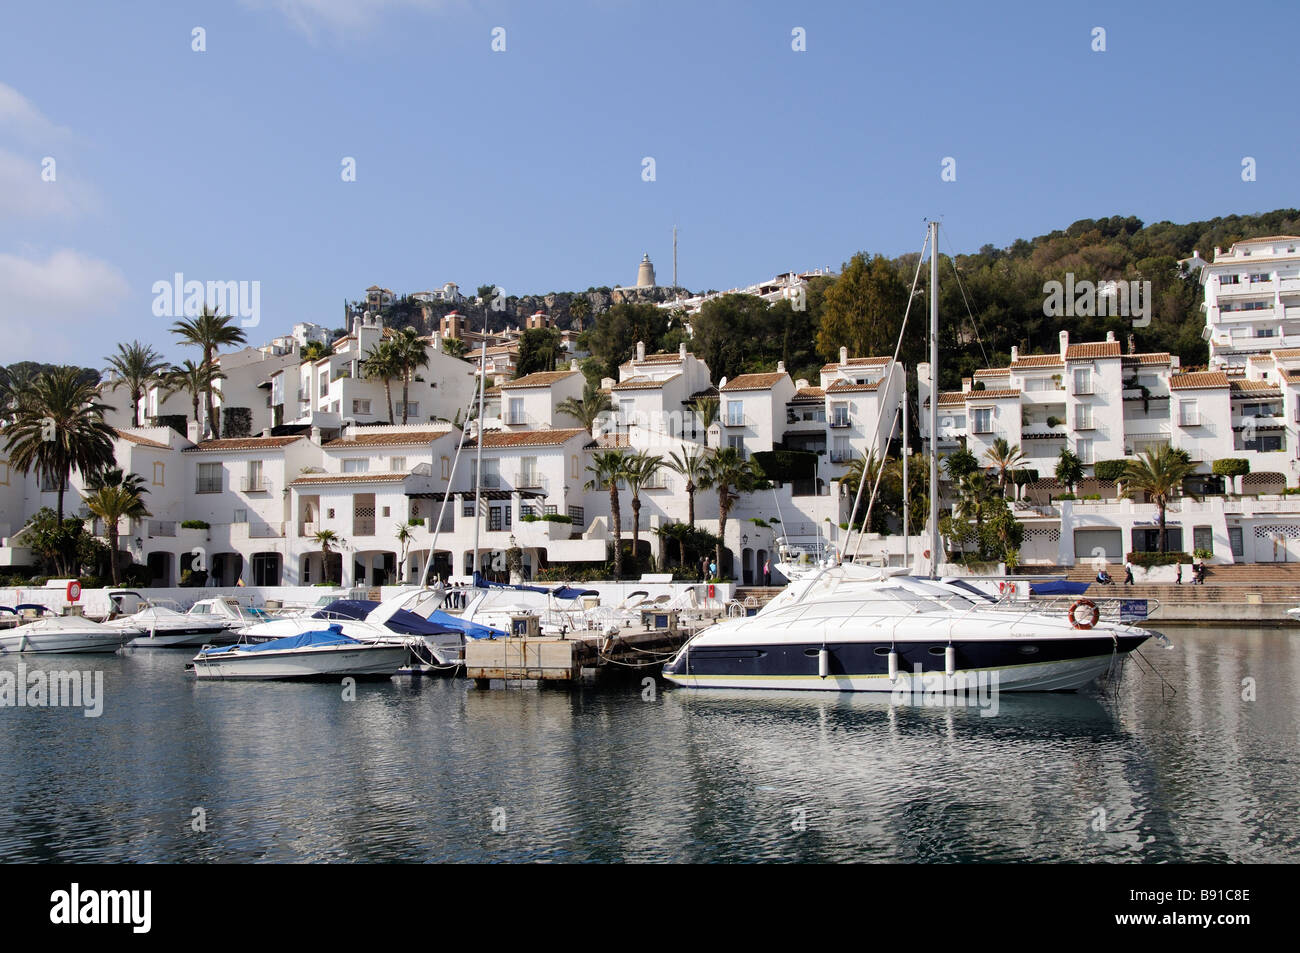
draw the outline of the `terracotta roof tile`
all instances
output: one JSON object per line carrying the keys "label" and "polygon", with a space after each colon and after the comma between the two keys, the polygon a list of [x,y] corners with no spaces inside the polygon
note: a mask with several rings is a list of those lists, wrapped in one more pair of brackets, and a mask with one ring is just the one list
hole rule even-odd
{"label": "terracotta roof tile", "polygon": [[445,428],[414,431],[367,433],[361,432],[326,442],[323,446],[330,449],[344,449],[362,447],[401,446],[414,446],[428,444],[452,431],[448,424]]}
{"label": "terracotta roof tile", "polygon": [[559,381],[564,380],[580,373],[576,369],[550,372],[536,372],[499,385],[503,389],[537,388],[548,387]]}
{"label": "terracotta roof tile", "polygon": [[1291,349],[1279,349],[1272,352],[1275,358],[1284,360],[1300,358],[1300,348],[1293,348]]}
{"label": "terracotta roof tile", "polygon": [[783,379],[787,378],[787,373],[783,372],[775,372],[740,374],[719,389],[724,392],[747,390],[768,390]]}
{"label": "terracotta roof tile", "polygon": [[404,481],[409,474],[403,473],[351,473],[345,474],[330,473],[326,474],[312,474],[301,476],[290,481],[289,485],[294,486],[327,484],[380,483],[392,483]]}
{"label": "terracotta roof tile", "polygon": [[304,438],[301,434],[290,436],[246,438],[233,438],[203,441],[191,448],[186,448],[184,452],[231,451],[252,450],[269,450],[281,448]]}
{"label": "terracotta roof tile", "polygon": [[830,373],[843,367],[878,366],[884,366],[888,364],[892,358],[888,357],[860,357],[856,358],[849,358],[846,364],[842,365],[837,362],[826,364],[822,366],[821,371],[825,373]]}
{"label": "terracotta roof tile", "polygon": [[990,399],[1003,399],[1018,398],[1021,393],[1019,389],[987,389],[979,391],[972,391],[964,393],[963,397],[967,400]]}
{"label": "terracotta roof tile", "polygon": [[1229,381],[1226,374],[1220,371],[1201,371],[1175,374],[1170,376],[1169,383],[1170,390],[1205,388],[1229,388]]}
{"label": "terracotta roof tile", "polygon": [[1046,354],[1020,355],[1017,360],[1010,365],[1014,368],[1041,367],[1056,367],[1063,366],[1063,361],[1059,354]]}
{"label": "terracotta roof tile", "polygon": [[873,392],[877,391],[883,378],[882,379],[871,383],[859,384],[841,379],[833,381],[827,387],[826,392],[829,394],[849,392]]}
{"label": "terracotta roof tile", "polygon": [[[521,431],[510,432],[489,430],[484,433],[483,448],[496,448],[542,446],[560,446],[579,435],[588,436],[587,431],[577,427],[577,429],[560,429]],[[465,442],[466,447],[476,446],[476,440],[472,438]]]}
{"label": "terracotta roof tile", "polygon": [[1121,343],[1117,341],[1079,344],[1068,345],[1065,359],[1066,361],[1121,357],[1122,353]]}
{"label": "terracotta roof tile", "polygon": [[1151,365],[1162,364],[1170,364],[1172,359],[1170,353],[1166,352],[1152,352],[1150,353],[1128,354],[1123,355],[1123,362],[1127,364]]}
{"label": "terracotta roof tile", "polygon": [[616,391],[625,390],[639,390],[660,389],[668,382],[676,379],[682,375],[676,374],[667,378],[657,379],[639,375],[631,377],[614,385],[612,389]]}
{"label": "terracotta roof tile", "polygon": [[974,377],[987,376],[1008,376],[1012,368],[1008,367],[1006,368],[989,368],[978,370],[974,372]]}
{"label": "terracotta roof tile", "polygon": [[965,394],[960,392],[946,392],[939,395],[938,406],[945,406],[964,405]]}
{"label": "terracotta roof tile", "polygon": [[171,449],[168,445],[156,441],[150,440],[141,436],[121,430],[115,430],[116,433],[119,438],[140,446],[156,449]]}
{"label": "terracotta roof tile", "polygon": [[1270,394],[1275,395],[1280,395],[1280,385],[1267,381],[1243,380],[1230,382],[1231,390],[1235,393],[1258,395]]}
{"label": "terracotta roof tile", "polygon": [[797,389],[794,400],[819,400],[824,399],[826,392],[823,388],[817,387],[806,387]]}

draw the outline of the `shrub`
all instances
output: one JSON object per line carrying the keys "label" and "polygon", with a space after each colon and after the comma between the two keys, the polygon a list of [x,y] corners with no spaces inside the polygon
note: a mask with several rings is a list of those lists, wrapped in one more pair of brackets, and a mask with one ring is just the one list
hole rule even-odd
{"label": "shrub", "polygon": [[181,574],[180,583],[180,587],[201,587],[205,585],[207,581],[207,573],[204,571],[197,571],[190,569],[184,569]]}
{"label": "shrub", "polygon": [[182,521],[181,526],[184,529],[196,529],[205,530],[210,529],[210,524],[204,520],[193,519]]}
{"label": "shrub", "polygon": [[1213,553],[1210,549],[1198,548],[1193,551],[1193,556],[1198,559],[1205,560],[1213,558]]}
{"label": "shrub", "polygon": [[1127,468],[1129,460],[1125,459],[1112,459],[1097,461],[1094,466],[1094,474],[1097,479],[1114,482],[1123,479],[1123,475]]}
{"label": "shrub", "polygon": [[1193,560],[1185,553],[1179,552],[1162,553],[1158,552],[1131,552],[1126,555],[1126,561],[1138,567],[1146,568],[1183,563],[1189,563]]}
{"label": "shrub", "polygon": [[246,407],[223,407],[222,412],[222,431],[221,436],[224,438],[247,437],[251,436],[251,426],[252,420],[251,409]]}
{"label": "shrub", "polygon": [[1237,458],[1223,458],[1214,461],[1212,465],[1212,472],[1216,475],[1228,477],[1244,476],[1250,472],[1249,460]]}

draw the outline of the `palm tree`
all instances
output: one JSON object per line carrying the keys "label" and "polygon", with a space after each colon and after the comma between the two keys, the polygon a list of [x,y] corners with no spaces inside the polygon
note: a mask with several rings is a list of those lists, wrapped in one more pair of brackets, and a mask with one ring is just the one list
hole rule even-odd
{"label": "palm tree", "polygon": [[699,397],[690,403],[687,408],[699,417],[704,435],[707,444],[707,432],[712,425],[717,422],[720,416],[720,399],[716,397]]}
{"label": "palm tree", "polygon": [[958,489],[958,499],[954,509],[958,517],[975,524],[976,532],[981,538],[985,519],[992,511],[994,502],[993,489],[986,475],[982,472],[976,471],[965,476],[961,479]]}
{"label": "palm tree", "polygon": [[409,413],[409,386],[413,374],[417,369],[428,366],[429,362],[427,343],[415,329],[407,327],[402,329],[390,339],[395,362],[400,371],[402,382],[402,400],[403,406],[402,423],[407,424]]}
{"label": "palm tree", "polygon": [[1188,459],[1185,453],[1166,445],[1156,449],[1147,449],[1135,460],[1129,461],[1125,471],[1126,496],[1137,490],[1145,493],[1150,501],[1156,505],[1158,510],[1160,549],[1162,553],[1167,551],[1166,513],[1169,502],[1181,492],[1184,480],[1194,472],[1195,466]]}
{"label": "palm tree", "polygon": [[[342,540],[335,531],[328,529],[323,529],[315,532],[312,538],[320,548],[322,565],[322,578],[324,582],[329,583],[328,558],[332,546],[341,544]],[[342,580],[340,577],[340,585]]]}
{"label": "palm tree", "polygon": [[556,405],[557,412],[577,419],[589,434],[593,433],[595,422],[603,415],[613,411],[613,404],[610,396],[588,381],[584,387],[582,400],[575,398],[567,398]]}
{"label": "palm tree", "polygon": [[88,487],[92,492],[83,499],[92,513],[104,521],[108,538],[110,555],[110,575],[113,586],[119,584],[119,562],[118,558],[119,522],[122,518],[141,519],[152,515],[146,507],[142,496],[149,491],[145,488],[143,478],[134,473],[125,475],[120,468],[113,468],[92,476],[88,482]]}
{"label": "palm tree", "polygon": [[388,411],[388,421],[391,425],[394,421],[394,416],[391,385],[393,380],[402,376],[397,354],[389,338],[376,344],[367,355],[363,365],[363,376],[368,379],[382,381],[385,389]]}
{"label": "palm tree", "polygon": [[[202,365],[213,365],[217,350],[224,346],[232,346],[246,343],[246,337],[242,329],[232,324],[233,318],[218,313],[205,304],[201,313],[197,317],[175,322],[171,330],[186,344],[198,347],[202,350]],[[221,378],[213,377],[209,382],[206,394],[206,405],[213,438],[217,440],[220,436],[219,421],[215,413],[214,399],[211,384]]]}
{"label": "palm tree", "polygon": [[631,493],[631,506],[633,518],[633,549],[634,559],[638,551],[639,539],[639,514],[641,509],[640,494],[641,488],[650,483],[664,462],[662,455],[654,455],[645,450],[641,450],[625,459],[624,476]]}
{"label": "palm tree", "polygon": [[607,490],[610,498],[611,519],[614,542],[614,571],[616,580],[622,576],[621,515],[619,501],[619,482],[624,478],[626,453],[620,450],[602,450],[593,454],[591,463],[586,469],[594,475],[585,485],[586,491]]}
{"label": "palm tree", "polygon": [[[194,420],[196,424],[200,422],[199,406],[202,395],[206,394],[210,396],[213,382],[220,379],[224,379],[225,375],[210,364],[196,364],[187,358],[181,365],[173,366],[164,379],[165,387],[169,393],[188,391],[191,397]],[[212,413],[212,406],[210,402],[207,407]]]}
{"label": "palm tree", "polygon": [[1073,495],[1075,486],[1084,478],[1083,465],[1079,457],[1067,448],[1063,448],[1060,453],[1054,474],[1057,480],[1068,487],[1069,492]]}
{"label": "palm tree", "polygon": [[0,368],[0,420],[7,424],[13,420],[23,396],[31,391],[35,379],[38,373],[36,369],[29,367],[16,370],[11,368]]}
{"label": "palm tree", "polygon": [[160,354],[150,346],[142,344],[137,340],[133,340],[130,345],[117,344],[117,353],[106,359],[109,370],[126,386],[131,404],[133,426],[140,426],[139,403],[146,387],[159,378],[168,366]]}
{"label": "palm tree", "polygon": [[98,387],[83,378],[81,368],[61,366],[41,372],[20,400],[11,426],[6,429],[6,449],[11,467],[24,475],[34,469],[40,477],[57,487],[57,525],[62,525],[64,496],[72,469],[87,476],[113,463],[115,431],[103,419],[104,412],[113,408],[99,402]]}
{"label": "palm tree", "polygon": [[464,340],[457,338],[442,338],[442,348],[443,352],[452,357],[463,358],[467,352],[468,346]]}
{"label": "palm tree", "polygon": [[1005,438],[997,437],[990,448],[986,451],[985,458],[996,472],[999,492],[1004,496],[1007,482],[1010,473],[1018,469],[1026,461],[1019,445],[1011,446]]}
{"label": "palm tree", "polygon": [[403,523],[398,525],[395,535],[400,547],[400,553],[398,562],[399,566],[399,578],[405,578],[405,572],[406,558],[408,554],[410,545],[414,538],[414,534],[409,523]]}
{"label": "palm tree", "polygon": [[[689,444],[683,446],[682,450],[670,452],[668,460],[663,463],[666,467],[683,477],[688,501],[688,524],[692,531],[695,526],[695,510],[694,497],[700,481],[705,478],[707,470],[707,452]],[[685,535],[678,535],[681,563],[684,568],[686,563]]]}
{"label": "palm tree", "polygon": [[300,353],[300,363],[314,362],[333,354],[333,348],[330,344],[317,341],[309,341]]}
{"label": "palm tree", "polygon": [[741,494],[752,491],[757,479],[750,461],[746,460],[735,447],[725,447],[717,450],[710,455],[704,481],[700,487],[715,489],[718,495],[719,515],[718,541],[715,554],[719,573],[723,572],[722,552],[728,515]]}
{"label": "palm tree", "polygon": [[[846,463],[847,470],[842,474],[835,478],[835,482],[848,489],[854,497],[854,508],[850,515],[850,528],[854,525],[857,515],[857,506],[860,500],[858,491],[865,479],[865,487],[862,492],[868,500],[867,511],[864,521],[868,531],[873,500],[872,495],[878,484],[878,478],[881,483],[893,473],[892,461],[878,457],[875,451],[871,450],[866,456],[854,458]],[[883,467],[886,474],[880,475]]]}
{"label": "palm tree", "polygon": [[590,300],[582,296],[576,296],[570,301],[569,308],[569,314],[574,318],[576,323],[575,330],[582,331],[585,319],[590,316],[591,310]]}

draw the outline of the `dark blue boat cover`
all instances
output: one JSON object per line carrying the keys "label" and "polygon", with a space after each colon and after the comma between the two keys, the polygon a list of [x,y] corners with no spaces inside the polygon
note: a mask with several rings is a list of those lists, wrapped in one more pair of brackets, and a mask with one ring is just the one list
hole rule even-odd
{"label": "dark blue boat cover", "polygon": [[310,648],[344,644],[362,644],[356,640],[342,633],[338,626],[331,626],[328,630],[308,632],[260,643],[249,644],[243,643],[232,646],[216,646],[203,649],[199,654],[219,653],[233,651],[244,653],[303,648]]}
{"label": "dark blue boat cover", "polygon": [[1086,592],[1091,584],[1087,583],[1080,583],[1063,580],[1054,580],[1050,581],[1030,584],[1030,592],[1034,595],[1080,595]]}
{"label": "dark blue boat cover", "polygon": [[476,639],[485,638],[505,638],[507,633],[488,626],[463,619],[440,610],[435,610],[429,617],[429,622],[459,631],[468,637]]}
{"label": "dark blue boat cover", "polygon": [[[398,610],[385,624],[388,629],[400,634],[426,636],[448,634],[453,631],[463,631],[458,628],[432,622],[408,610]],[[313,618],[344,618],[354,620],[364,620],[368,614],[381,603],[371,600],[336,600],[312,615]]]}

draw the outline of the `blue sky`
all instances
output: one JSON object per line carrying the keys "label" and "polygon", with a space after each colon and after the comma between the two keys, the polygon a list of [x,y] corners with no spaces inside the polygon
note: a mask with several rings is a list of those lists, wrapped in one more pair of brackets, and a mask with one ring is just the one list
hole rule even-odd
{"label": "blue sky", "polygon": [[[344,302],[374,283],[406,293],[457,281],[465,291],[491,281],[513,294],[631,283],[643,252],[670,279],[673,224],[680,226],[680,281],[695,290],[743,285],[791,268],[836,267],[857,249],[894,255],[919,248],[927,215],[944,218],[947,250],[970,251],[1112,213],[1182,221],[1295,206],[1299,153],[1293,91],[1297,11],[1291,3],[1255,4],[1248,15],[1211,3],[864,3],[583,0],[536,2],[449,0],[241,0],[113,4],[10,1],[0,21],[0,335],[0,363],[29,359],[99,365],[118,341],[139,337],[178,361],[184,353],[151,310],[153,282],[172,278],[261,282],[261,325],[248,331],[258,344],[302,319],[337,327]],[[1256,157],[1257,181],[1241,181],[1242,157]],[[955,158],[957,181],[940,181],[940,161]],[[357,181],[341,181],[342,158],[356,158]],[[192,28],[206,30],[206,52],[192,51]],[[1106,52],[1090,49],[1096,26],[1106,29]],[[55,158],[55,182],[41,181],[43,158]],[[493,28],[505,28],[505,52],[492,51]],[[641,178],[645,156],[655,158],[655,182]],[[806,51],[792,50],[793,28],[804,28]]]}

